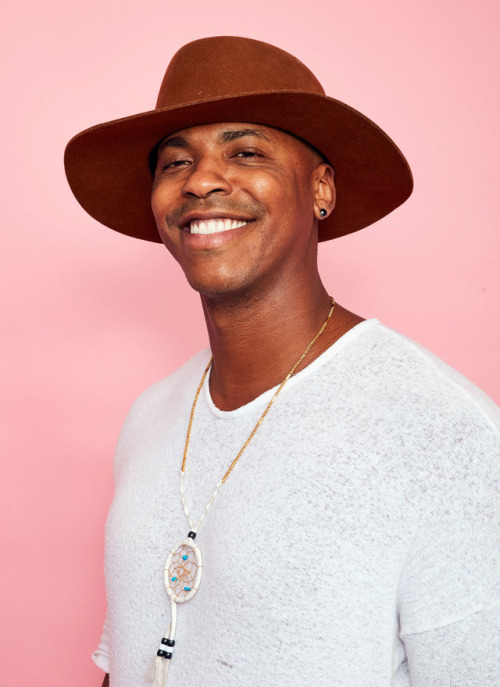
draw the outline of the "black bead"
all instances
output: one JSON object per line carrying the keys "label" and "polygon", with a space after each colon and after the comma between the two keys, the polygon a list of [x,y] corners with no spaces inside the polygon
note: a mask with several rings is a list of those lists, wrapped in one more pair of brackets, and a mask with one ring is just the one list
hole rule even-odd
{"label": "black bead", "polygon": [[157,655],[166,659],[171,659],[172,657],[172,653],[164,651],[165,650],[160,649],[157,651]]}
{"label": "black bead", "polygon": [[164,645],[171,647],[175,646],[175,640],[169,639],[164,637],[163,639],[162,637],[161,643]]}
{"label": "black bead", "polygon": [[194,540],[196,537],[196,533],[192,531],[191,530],[188,534],[188,538],[190,538]]}

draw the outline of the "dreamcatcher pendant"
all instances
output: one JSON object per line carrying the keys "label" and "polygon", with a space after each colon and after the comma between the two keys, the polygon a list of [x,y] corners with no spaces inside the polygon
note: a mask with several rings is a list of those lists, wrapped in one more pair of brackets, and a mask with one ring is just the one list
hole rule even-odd
{"label": "dreamcatcher pendant", "polygon": [[194,542],[197,533],[201,526],[223,483],[223,479],[218,482],[210,500],[196,525],[192,521],[186,502],[184,491],[184,481],[185,473],[181,471],[180,489],[181,499],[186,517],[191,529],[187,538],[172,548],[169,553],[164,568],[164,583],[171,605],[171,622],[166,634],[162,639],[160,648],[157,652],[155,667],[155,676],[151,687],[165,687],[173,648],[177,617],[177,604],[185,603],[191,599],[198,589],[201,581],[203,565],[201,551]]}
{"label": "dreamcatcher pendant", "polygon": [[176,603],[184,603],[190,600],[198,590],[202,574],[202,558],[200,548],[193,542],[196,534],[190,531],[187,538],[172,548],[167,558],[164,571],[164,577],[165,587],[170,600]]}
{"label": "dreamcatcher pendant", "polygon": [[187,538],[172,548],[169,553],[164,567],[164,579],[165,587],[171,603],[171,622],[165,637],[162,638],[160,648],[157,652],[154,680],[151,687],[165,687],[173,648],[176,644],[174,640],[177,616],[177,604],[185,603],[193,597],[198,589],[201,581],[203,565],[201,552],[199,548],[194,542],[196,532],[190,531]]}

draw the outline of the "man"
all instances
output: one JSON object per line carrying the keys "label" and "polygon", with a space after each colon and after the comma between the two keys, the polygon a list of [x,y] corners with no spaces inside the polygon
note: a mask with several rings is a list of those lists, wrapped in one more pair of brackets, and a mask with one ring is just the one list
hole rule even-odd
{"label": "man", "polygon": [[412,191],[411,173],[400,151],[378,127],[351,108],[328,97],[310,71],[290,55],[270,45],[242,38],[219,37],[197,41],[181,48],[168,67],[155,111],[87,129],[68,144],[65,168],[74,193],[86,210],[106,225],[133,236],[164,243],[201,297],[212,352],[204,351],[139,397],[126,421],[115,456],[116,489],[107,524],[106,564],[108,615],[101,644],[94,657],[116,687],[168,684],[195,687],[313,684],[352,687],[456,685],[486,687],[500,684],[498,635],[498,579],[496,575],[499,415],[492,403],[464,379],[424,349],[371,319],[366,321],[334,303],[322,285],[317,268],[317,242],[363,228],[399,206]]}

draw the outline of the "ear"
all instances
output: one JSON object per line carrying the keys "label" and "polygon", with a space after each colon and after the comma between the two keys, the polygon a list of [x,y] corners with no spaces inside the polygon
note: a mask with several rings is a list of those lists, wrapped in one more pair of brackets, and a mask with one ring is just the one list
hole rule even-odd
{"label": "ear", "polygon": [[[326,163],[322,163],[315,169],[313,179],[314,201],[314,217],[319,220],[324,219],[332,212],[335,206],[336,198],[336,193],[334,179],[334,171],[332,167]],[[326,210],[327,215],[321,217],[320,210]]]}

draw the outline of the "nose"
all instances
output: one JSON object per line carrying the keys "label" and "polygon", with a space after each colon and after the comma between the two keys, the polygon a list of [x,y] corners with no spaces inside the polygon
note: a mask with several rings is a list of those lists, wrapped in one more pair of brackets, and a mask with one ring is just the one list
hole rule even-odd
{"label": "nose", "polygon": [[216,193],[224,195],[229,195],[233,189],[227,177],[227,171],[225,165],[221,160],[217,160],[210,156],[197,161],[192,167],[183,187],[182,191],[184,196],[194,196],[200,198],[204,198]]}

